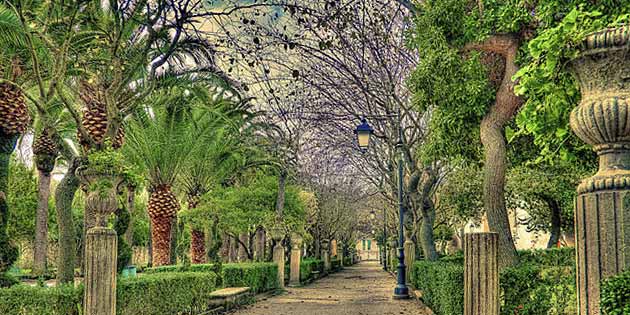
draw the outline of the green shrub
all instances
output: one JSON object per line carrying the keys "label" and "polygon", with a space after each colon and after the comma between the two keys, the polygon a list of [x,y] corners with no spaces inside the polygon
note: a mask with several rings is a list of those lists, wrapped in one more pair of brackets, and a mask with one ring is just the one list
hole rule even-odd
{"label": "green shrub", "polygon": [[412,273],[412,280],[415,287],[422,291],[422,299],[427,306],[433,310],[436,315],[452,315],[463,314],[463,283],[464,279],[463,274],[463,265],[451,262],[440,261],[436,262],[419,261],[415,263]]}
{"label": "green shrub", "polygon": [[341,264],[341,260],[338,258],[333,258],[331,261],[331,267],[333,271],[337,271],[341,269],[342,268]]}
{"label": "green shrub", "polygon": [[344,266],[349,266],[353,265],[352,257],[348,256],[345,256],[343,259]]}
{"label": "green shrub", "polygon": [[526,250],[518,251],[519,258],[521,263],[548,266],[575,266],[575,248],[571,247],[564,247],[562,248],[556,248],[540,250]]}
{"label": "green shrub", "polygon": [[52,288],[38,287],[34,287],[23,285],[19,285],[9,288],[0,289],[0,314],[7,315],[78,315],[82,302],[82,289],[76,289],[72,286],[64,286]]}
{"label": "green shrub", "polygon": [[630,271],[627,271],[618,275],[603,281],[601,287],[601,299],[600,306],[603,315],[626,315],[630,314]]}
{"label": "green shrub", "polygon": [[[513,268],[508,268],[500,273],[501,305],[501,315],[538,315],[542,314],[551,315],[567,315],[576,313],[576,297],[575,270],[573,266],[545,266],[526,263]],[[438,315],[463,315],[463,261],[457,256],[434,262],[419,261],[414,264],[412,276],[412,283],[423,292],[422,299]],[[538,262],[561,261],[546,255],[537,253],[529,254]]]}
{"label": "green shrub", "polygon": [[226,287],[251,287],[252,292],[259,293],[277,289],[279,287],[277,279],[278,275],[278,266],[274,263],[245,263],[241,264],[227,264],[223,265],[223,285]]}
{"label": "green shrub", "polygon": [[[278,288],[277,279],[277,264],[273,263],[247,263],[237,264],[231,263],[222,265],[222,287],[239,287],[246,286],[251,288],[253,292],[260,293]],[[156,274],[174,272],[203,272],[201,273],[215,272],[214,264],[197,264],[187,266],[179,265],[165,266],[145,269],[144,273],[149,274]]]}
{"label": "green shrub", "polygon": [[194,314],[207,310],[208,306],[209,294],[216,289],[216,275],[212,273],[177,272],[179,273],[163,273],[151,275],[145,275],[135,278],[128,278],[122,279],[118,282],[117,297],[117,315],[153,315],[176,314],[183,312]]}
{"label": "green shrub", "polygon": [[502,303],[501,314],[506,315],[537,315],[541,314],[554,315],[568,315],[576,313],[576,296],[575,273],[574,268],[564,266],[554,267],[526,264],[522,264],[516,267],[506,269],[502,271],[500,277],[501,299]]}
{"label": "green shrub", "polygon": [[324,261],[312,258],[306,258],[301,261],[300,266],[300,281],[303,283],[307,283],[314,280],[312,272],[317,271],[323,274],[324,268]]}

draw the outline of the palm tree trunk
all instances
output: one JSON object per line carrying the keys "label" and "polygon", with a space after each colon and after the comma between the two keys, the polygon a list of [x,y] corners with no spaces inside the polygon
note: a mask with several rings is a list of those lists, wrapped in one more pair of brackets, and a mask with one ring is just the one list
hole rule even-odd
{"label": "palm tree trunk", "polygon": [[170,264],[171,259],[170,255],[171,249],[171,240],[172,218],[168,217],[156,217],[152,219],[151,230],[152,266],[157,267]]}
{"label": "palm tree trunk", "polygon": [[124,238],[128,245],[132,247],[133,247],[133,215],[135,211],[135,187],[133,186],[128,186],[127,189],[127,210],[129,211],[130,217],[129,225],[125,233]]}
{"label": "palm tree trunk", "polygon": [[191,249],[190,247],[191,255],[191,263],[196,264],[201,264],[206,262],[205,236],[204,232],[196,229],[192,229],[191,234]]}
{"label": "palm tree trunk", "polygon": [[80,163],[78,158],[73,158],[67,171],[64,177],[59,184],[55,192],[55,202],[57,214],[57,219],[59,231],[59,254],[57,270],[57,280],[59,284],[66,283],[73,283],[74,279],[74,272],[76,252],[75,249],[76,244],[75,239],[75,230],[72,212],[72,204],[77,190],[80,184],[79,178],[74,174]]}
{"label": "palm tree trunk", "polygon": [[7,234],[7,228],[9,213],[9,209],[7,197],[8,189],[9,171],[11,155],[15,148],[18,136],[6,136],[0,129],[0,254],[0,279],[18,257],[18,249],[11,243]]}
{"label": "palm tree trunk", "polygon": [[51,176],[50,172],[38,170],[39,179],[38,184],[38,203],[36,215],[35,243],[34,246],[33,271],[34,275],[40,275],[45,273],[47,269],[48,231],[48,205],[49,201]]}

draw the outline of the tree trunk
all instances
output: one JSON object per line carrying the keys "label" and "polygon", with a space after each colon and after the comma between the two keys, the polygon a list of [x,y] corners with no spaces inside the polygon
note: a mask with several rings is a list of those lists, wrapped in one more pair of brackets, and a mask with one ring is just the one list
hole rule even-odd
{"label": "tree trunk", "polygon": [[485,155],[483,193],[484,207],[487,215],[490,231],[499,233],[499,250],[498,261],[500,269],[514,265],[517,261],[516,249],[512,237],[505,201],[505,180],[507,164],[506,155],[506,141],[504,135],[504,126],[510,122],[522,103],[520,98],[514,94],[515,82],[511,79],[519,69],[515,62],[520,44],[519,38],[512,35],[494,35],[484,42],[479,44],[470,45],[467,49],[475,49],[500,54],[505,58],[505,72],[501,84],[498,89],[495,102],[481,122],[480,131],[480,136]]}
{"label": "tree trunk", "polygon": [[201,264],[206,262],[205,236],[205,232],[195,229],[191,229],[191,249],[190,247],[191,254],[191,263],[196,264]]}
{"label": "tree trunk", "polygon": [[8,189],[9,171],[11,155],[15,148],[18,136],[6,136],[0,129],[0,278],[4,278],[2,276],[18,257],[18,249],[11,243],[7,234],[7,228],[9,213],[9,208],[7,198]]}
{"label": "tree trunk", "polygon": [[73,283],[74,279],[74,272],[76,252],[75,251],[75,231],[72,210],[72,205],[75,195],[80,183],[78,178],[75,173],[80,163],[78,158],[74,158],[70,161],[70,165],[64,177],[59,184],[55,192],[55,202],[57,215],[57,219],[59,231],[59,254],[57,269],[57,280],[59,284],[68,283]]}
{"label": "tree trunk", "polygon": [[285,196],[286,184],[287,174],[286,170],[282,170],[280,173],[278,180],[278,192],[276,204],[276,214],[278,219],[282,219],[283,213],[285,202]]}
{"label": "tree trunk", "polygon": [[170,264],[173,265],[177,264],[177,258],[178,234],[178,220],[176,215],[175,217],[173,217],[171,222],[170,239]]}
{"label": "tree trunk", "polygon": [[124,235],[125,240],[129,246],[133,247],[133,221],[135,209],[135,186],[127,186],[127,209],[130,215],[129,225]]}
{"label": "tree trunk", "polygon": [[48,231],[48,207],[50,191],[51,173],[40,170],[38,172],[39,177],[38,184],[38,202],[36,214],[36,221],[34,250],[33,263],[33,273],[36,275],[41,275],[45,273],[47,269]]}
{"label": "tree trunk", "polygon": [[435,220],[435,209],[431,200],[425,200],[425,204],[422,211],[423,215],[422,223],[421,228],[421,240],[420,240],[425,260],[431,261],[435,261],[438,259],[438,255],[435,244],[433,229],[434,224]]}
{"label": "tree trunk", "polygon": [[152,219],[151,230],[152,244],[152,265],[156,267],[167,265],[171,262],[171,230],[173,225],[172,217],[156,217]]}
{"label": "tree trunk", "polygon": [[153,243],[152,228],[152,224],[150,219],[148,223],[149,225],[149,229],[150,233],[149,234],[147,247],[148,255],[148,260],[147,265],[150,267],[154,266],[153,265]]}
{"label": "tree trunk", "polygon": [[546,248],[552,248],[556,247],[561,235],[561,227],[562,223],[561,210],[560,206],[558,202],[552,198],[545,198],[545,202],[546,201],[551,212],[551,224],[550,237]]}

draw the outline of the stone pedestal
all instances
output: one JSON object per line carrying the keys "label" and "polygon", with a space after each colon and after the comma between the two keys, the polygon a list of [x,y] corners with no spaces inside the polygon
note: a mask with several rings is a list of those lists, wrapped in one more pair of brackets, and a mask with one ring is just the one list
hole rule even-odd
{"label": "stone pedestal", "polygon": [[249,242],[249,237],[247,233],[242,233],[239,235],[238,250],[238,261],[241,262],[245,262],[248,260],[247,249],[243,244],[248,244]]}
{"label": "stone pedestal", "polygon": [[328,240],[323,240],[322,243],[322,251],[321,256],[322,254],[322,259],[324,262],[324,269],[327,274],[331,269],[330,251],[330,247],[329,249],[330,244]]}
{"label": "stone pedestal", "polygon": [[338,251],[337,242],[336,240],[332,240],[331,243],[331,257],[335,257],[338,256]]}
{"label": "stone pedestal", "polygon": [[117,263],[117,237],[116,233],[113,229],[102,227],[94,227],[87,231],[85,249],[85,279],[84,283],[85,287],[84,300],[84,314],[89,315],[116,315],[116,285]]}
{"label": "stone pedestal", "polygon": [[284,283],[285,275],[284,277],[285,269],[284,252],[285,250],[281,243],[282,242],[276,242],[276,244],[273,249],[273,262],[277,264],[278,266],[278,280],[279,288],[284,288]]}
{"label": "stone pedestal", "polygon": [[571,113],[571,128],[585,142],[593,146],[599,157],[599,170],[594,176],[585,180],[579,185],[575,213],[575,226],[577,262],[578,315],[600,315],[600,281],[630,268],[630,170],[630,82],[627,77],[630,72],[630,26],[626,25],[620,27],[608,29],[589,35],[583,43],[581,54],[572,64],[572,69],[580,84],[582,96],[581,103]]}
{"label": "stone pedestal", "polygon": [[298,235],[293,235],[291,240],[292,244],[290,262],[290,277],[289,286],[300,286],[300,266],[301,258],[302,250],[301,252],[302,244],[302,238]]}
{"label": "stone pedestal", "polygon": [[413,267],[415,260],[415,245],[411,239],[409,235],[406,235],[406,239],[404,245],[405,257],[406,277],[406,281],[407,283],[411,283],[411,279]]}
{"label": "stone pedestal", "polygon": [[265,245],[266,243],[265,232],[263,228],[258,228],[256,232],[254,244],[254,260],[260,262],[265,260]]}
{"label": "stone pedestal", "polygon": [[498,252],[498,233],[474,233],[472,234],[466,234],[464,240],[464,315],[498,315],[500,310],[499,297],[499,278],[497,252]]}

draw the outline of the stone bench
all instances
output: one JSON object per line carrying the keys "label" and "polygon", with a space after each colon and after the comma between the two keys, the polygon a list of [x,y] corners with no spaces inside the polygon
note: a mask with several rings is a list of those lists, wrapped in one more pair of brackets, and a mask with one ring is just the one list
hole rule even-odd
{"label": "stone bench", "polygon": [[223,307],[224,310],[229,310],[234,308],[242,304],[247,303],[252,296],[251,291],[249,287],[231,287],[214,291],[210,293],[209,298],[209,303],[211,307]]}
{"label": "stone bench", "polygon": [[320,271],[315,271],[317,270],[311,272],[312,278],[313,279],[319,279],[321,275],[320,276]]}

